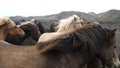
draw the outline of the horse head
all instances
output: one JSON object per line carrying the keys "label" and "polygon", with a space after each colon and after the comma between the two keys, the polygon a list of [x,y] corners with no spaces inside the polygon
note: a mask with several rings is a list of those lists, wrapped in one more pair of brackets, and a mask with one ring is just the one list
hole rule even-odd
{"label": "horse head", "polygon": [[21,28],[17,27],[14,21],[13,22],[10,18],[6,17],[2,17],[4,18],[0,18],[0,25],[4,27],[3,30],[8,31],[5,33],[8,33],[14,36],[20,35],[18,36],[24,36],[25,33],[24,32]]}
{"label": "horse head", "polygon": [[67,32],[70,32],[76,29],[78,29],[82,28],[82,26],[80,22],[80,18],[76,15],[72,15],[74,16],[71,16],[68,18],[60,20],[60,22],[58,26],[56,27],[58,28],[57,32],[65,32],[63,31]]}

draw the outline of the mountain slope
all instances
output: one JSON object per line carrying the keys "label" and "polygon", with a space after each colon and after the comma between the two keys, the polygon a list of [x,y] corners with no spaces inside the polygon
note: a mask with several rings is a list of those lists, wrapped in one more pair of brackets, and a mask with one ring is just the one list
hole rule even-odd
{"label": "mountain slope", "polygon": [[102,23],[106,22],[115,23],[119,23],[120,21],[120,10],[111,10],[104,12],[96,15],[95,17],[95,21],[96,20],[100,22],[104,22]]}

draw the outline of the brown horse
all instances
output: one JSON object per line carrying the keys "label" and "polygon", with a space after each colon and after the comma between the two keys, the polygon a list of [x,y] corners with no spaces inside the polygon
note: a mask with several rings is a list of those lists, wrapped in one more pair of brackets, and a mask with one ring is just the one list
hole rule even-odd
{"label": "brown horse", "polygon": [[[100,62],[102,61],[96,56],[87,64],[87,68],[102,68],[100,67],[105,68],[105,66],[104,62]],[[120,63],[117,52],[116,53],[116,49],[114,49],[114,58],[113,56],[114,67],[112,68],[116,67],[114,68],[118,68],[120,65]],[[98,24],[100,23],[96,22],[91,23],[84,19],[81,19],[80,22],[84,28],[87,24]],[[102,67],[101,65],[102,63]],[[85,66],[85,68],[86,68],[86,67]]]}
{"label": "brown horse", "polygon": [[57,38],[52,40],[52,39],[48,41],[42,42],[39,43],[34,46],[18,46],[9,44],[2,42],[0,44],[0,68],[81,68],[91,60],[92,60],[95,55],[97,55],[100,59],[106,63],[104,64],[108,64],[112,65],[113,63],[113,61],[112,61],[115,44],[115,30],[111,30],[103,28],[99,25],[89,25],[85,27],[77,30],[71,31],[73,32],[63,34],[58,36]]}
{"label": "brown horse", "polygon": [[24,36],[24,34],[25,34],[23,30],[16,26],[16,25],[12,20],[7,17],[2,17],[4,18],[0,18],[0,40],[5,40],[7,34],[9,34],[15,36],[19,35]]}
{"label": "brown horse", "polygon": [[[7,35],[7,36],[5,40],[10,43],[17,45],[22,45],[23,43],[28,37],[31,38],[37,42],[39,38],[40,34],[41,36],[41,31],[40,33],[39,28],[34,22],[30,21],[25,21],[27,22],[21,22],[19,26],[25,33],[25,36],[23,37],[15,36],[9,35],[11,34]],[[17,26],[18,26],[18,25],[17,24]],[[11,41],[11,39],[12,39],[12,40]]]}

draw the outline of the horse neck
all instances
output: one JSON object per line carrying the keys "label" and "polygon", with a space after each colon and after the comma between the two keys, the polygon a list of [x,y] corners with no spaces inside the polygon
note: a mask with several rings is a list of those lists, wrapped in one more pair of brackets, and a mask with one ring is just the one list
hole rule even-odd
{"label": "horse neck", "polygon": [[0,30],[0,40],[5,40],[7,33],[8,33],[5,27],[1,27]]}
{"label": "horse neck", "polygon": [[67,32],[64,30],[59,30],[56,32]]}
{"label": "horse neck", "polygon": [[63,33],[67,32],[71,32],[73,30],[68,30],[61,28],[63,29],[58,29],[57,32],[63,32]]}
{"label": "horse neck", "polygon": [[73,25],[68,27],[67,26],[65,27],[60,28],[56,31],[59,32],[68,32],[68,33],[73,31],[77,29],[78,28],[74,28]]}

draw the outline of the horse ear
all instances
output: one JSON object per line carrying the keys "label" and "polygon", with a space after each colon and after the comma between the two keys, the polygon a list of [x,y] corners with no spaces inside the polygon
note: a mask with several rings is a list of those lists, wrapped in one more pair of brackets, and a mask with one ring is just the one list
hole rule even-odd
{"label": "horse ear", "polygon": [[113,38],[115,35],[117,29],[113,29],[111,32],[110,36]]}

